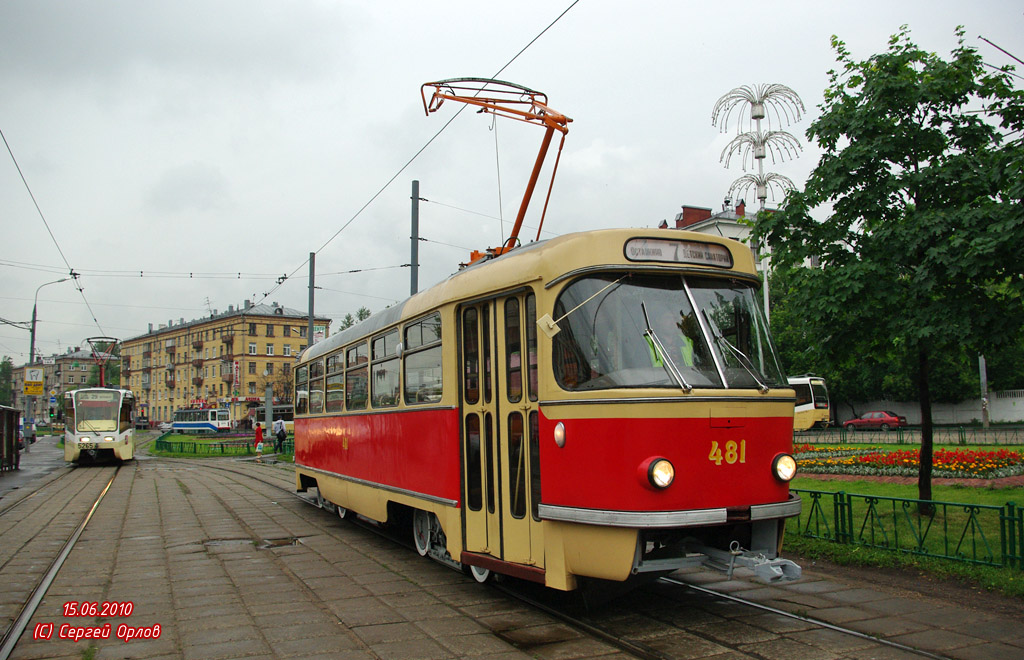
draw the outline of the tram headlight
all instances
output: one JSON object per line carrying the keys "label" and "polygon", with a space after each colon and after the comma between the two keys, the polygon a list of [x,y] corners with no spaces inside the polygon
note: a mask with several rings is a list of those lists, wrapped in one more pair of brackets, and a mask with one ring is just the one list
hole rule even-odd
{"label": "tram headlight", "polygon": [[106,442],[114,442],[114,438],[111,436],[107,436],[102,439]]}
{"label": "tram headlight", "polygon": [[775,477],[781,481],[788,482],[795,477],[797,470],[797,465],[794,457],[788,454],[779,454],[773,459],[772,466],[772,472]]}
{"label": "tram headlight", "polygon": [[656,490],[662,490],[667,488],[673,483],[675,476],[675,471],[674,467],[670,461],[662,457],[653,457],[641,464],[639,477],[642,473],[644,484]]}

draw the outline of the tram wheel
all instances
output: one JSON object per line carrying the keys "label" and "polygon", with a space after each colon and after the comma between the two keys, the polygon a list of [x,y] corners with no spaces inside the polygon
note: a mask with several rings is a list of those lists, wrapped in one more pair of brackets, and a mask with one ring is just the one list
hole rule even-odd
{"label": "tram wheel", "polygon": [[417,509],[414,514],[413,519],[413,534],[415,547],[420,556],[426,556],[429,551],[431,543],[431,532],[432,514]]}
{"label": "tram wheel", "polygon": [[342,506],[338,505],[336,508],[338,516],[342,519],[346,519],[348,515],[348,510]]}

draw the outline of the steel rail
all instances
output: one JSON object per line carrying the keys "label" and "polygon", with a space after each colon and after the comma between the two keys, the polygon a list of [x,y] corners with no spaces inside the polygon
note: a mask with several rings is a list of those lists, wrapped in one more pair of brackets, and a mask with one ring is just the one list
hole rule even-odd
{"label": "steel rail", "polygon": [[65,544],[60,552],[50,565],[43,577],[37,585],[17,618],[0,641],[0,660],[7,660],[10,656],[47,591],[89,522],[120,471],[121,466],[117,466],[113,475],[96,499],[83,520]]}
{"label": "steel rail", "polygon": [[661,577],[658,581],[666,583],[685,587],[703,594],[718,597],[764,611],[800,621],[848,635],[871,641],[900,650],[936,660],[952,660],[951,658],[913,647],[874,636],[869,634],[839,626],[811,617],[797,614],[731,595],[691,584],[669,577]]}

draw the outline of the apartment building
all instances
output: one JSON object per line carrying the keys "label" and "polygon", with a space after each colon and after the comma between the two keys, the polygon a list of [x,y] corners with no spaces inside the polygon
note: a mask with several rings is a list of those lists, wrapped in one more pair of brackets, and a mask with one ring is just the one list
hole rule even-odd
{"label": "apartment building", "polygon": [[[254,305],[247,301],[242,307],[229,306],[227,312],[219,313],[215,310],[209,317],[189,321],[181,320],[150,327],[148,333],[121,341],[121,386],[135,392],[139,415],[146,415],[151,423],[173,420],[173,411],[184,408],[215,407],[228,408],[235,424],[246,424],[252,407],[262,403],[268,385],[273,388],[275,404],[291,404],[293,384],[292,364],[307,344],[307,313],[274,303]],[[330,319],[316,318],[314,322],[314,340],[329,335]]]}

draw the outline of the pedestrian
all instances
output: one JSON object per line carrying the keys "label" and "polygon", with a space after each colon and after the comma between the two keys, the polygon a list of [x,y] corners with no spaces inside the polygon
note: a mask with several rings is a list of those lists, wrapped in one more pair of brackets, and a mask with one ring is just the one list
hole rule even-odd
{"label": "pedestrian", "polygon": [[256,462],[262,463],[263,441],[263,435],[262,428],[258,422],[255,426],[255,440]]}
{"label": "pedestrian", "polygon": [[276,453],[280,453],[283,449],[284,441],[286,440],[287,434],[284,421],[281,417],[279,417],[273,421],[273,431],[275,438],[274,448]]}

